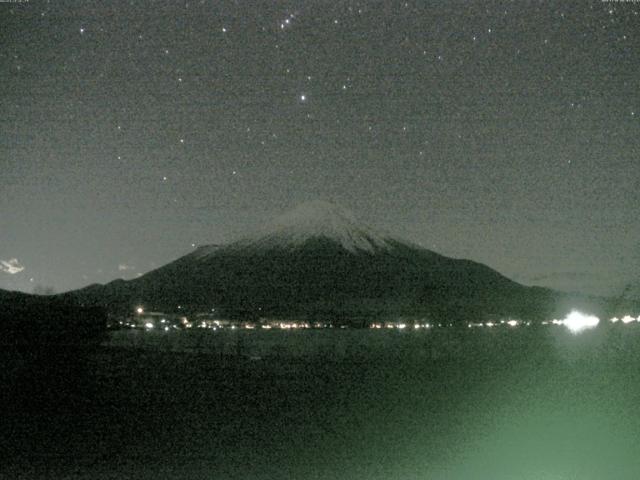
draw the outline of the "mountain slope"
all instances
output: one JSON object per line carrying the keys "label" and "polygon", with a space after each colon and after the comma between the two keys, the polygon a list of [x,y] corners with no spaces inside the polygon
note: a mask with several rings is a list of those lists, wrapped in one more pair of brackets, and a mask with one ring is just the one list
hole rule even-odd
{"label": "mountain slope", "polygon": [[81,345],[96,344],[103,340],[103,336],[106,331],[107,314],[102,308],[89,308],[78,305],[73,298],[59,298],[59,296],[42,296],[10,291],[0,290],[0,344],[9,345],[13,347],[30,346]]}
{"label": "mountain slope", "polygon": [[151,308],[172,311],[180,305],[183,311],[208,311],[214,309],[224,315],[250,317],[266,316],[344,319],[362,319],[401,315],[424,316],[435,318],[470,319],[516,316],[520,318],[548,318],[555,313],[564,297],[550,290],[523,286],[476,262],[448,258],[426,249],[399,240],[358,223],[351,214],[330,203],[314,202],[302,206],[283,216],[248,237],[227,245],[203,247],[137,279],[87,287],[70,294],[85,303],[102,305],[114,310],[129,310],[139,303]]}

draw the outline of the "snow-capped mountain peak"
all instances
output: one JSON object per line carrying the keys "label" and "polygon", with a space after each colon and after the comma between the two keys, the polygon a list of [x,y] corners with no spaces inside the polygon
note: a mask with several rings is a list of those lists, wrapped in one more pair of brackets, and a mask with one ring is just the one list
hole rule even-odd
{"label": "snow-capped mountain peak", "polygon": [[301,205],[279,217],[239,243],[244,246],[286,247],[297,246],[311,239],[323,238],[337,243],[350,252],[364,251],[370,253],[382,249],[390,249],[392,245],[388,236],[379,233],[365,225],[359,223],[351,212],[332,203],[324,201],[312,201]]}

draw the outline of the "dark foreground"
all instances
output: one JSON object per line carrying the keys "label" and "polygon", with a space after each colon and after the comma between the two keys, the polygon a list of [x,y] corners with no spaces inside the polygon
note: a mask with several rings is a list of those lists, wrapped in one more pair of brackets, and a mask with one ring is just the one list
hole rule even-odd
{"label": "dark foreground", "polygon": [[428,332],[386,333],[398,346],[382,355],[357,349],[339,361],[320,356],[289,358],[285,351],[258,359],[207,354],[102,347],[86,354],[87,364],[70,368],[72,351],[48,353],[38,361],[45,371],[18,370],[15,359],[25,354],[4,350],[0,478],[282,479],[640,479],[640,325],[606,326],[574,336],[561,327]]}

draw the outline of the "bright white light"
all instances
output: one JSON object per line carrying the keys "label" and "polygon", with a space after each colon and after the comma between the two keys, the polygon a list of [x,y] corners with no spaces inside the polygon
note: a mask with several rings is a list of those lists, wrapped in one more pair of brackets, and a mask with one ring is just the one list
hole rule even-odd
{"label": "bright white light", "polygon": [[590,315],[586,315],[576,311],[572,311],[562,322],[572,333],[578,333],[586,329],[592,328],[596,327],[599,323],[599,318],[595,316]]}
{"label": "bright white light", "polygon": [[507,323],[509,326],[514,327],[518,325],[518,321],[516,320],[509,320]]}
{"label": "bright white light", "polygon": [[620,320],[625,324],[627,324],[635,321],[635,318],[630,316],[631,315],[626,315]]}
{"label": "bright white light", "polygon": [[154,324],[150,322],[146,322],[148,323],[145,323],[145,327],[148,329],[152,329],[154,328]]}
{"label": "bright white light", "polygon": [[492,322],[487,322],[485,325],[488,327],[493,327],[494,325],[494,323]]}
{"label": "bright white light", "polygon": [[620,320],[616,317],[614,317],[610,319],[610,322],[612,323],[616,323]]}
{"label": "bright white light", "polygon": [[140,314],[144,313],[144,309],[141,307],[137,307],[136,311],[139,315]]}
{"label": "bright white light", "polygon": [[306,96],[307,95],[303,94],[301,96],[300,94],[300,99],[302,102],[306,101]]}

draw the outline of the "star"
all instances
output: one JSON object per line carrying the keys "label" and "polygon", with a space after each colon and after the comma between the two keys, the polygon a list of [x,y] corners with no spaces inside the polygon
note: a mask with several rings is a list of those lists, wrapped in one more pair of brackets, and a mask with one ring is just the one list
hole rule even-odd
{"label": "star", "polygon": [[288,27],[292,24],[292,20],[295,16],[292,14],[289,15],[289,16],[280,22],[280,26],[281,30],[283,30],[287,27]]}

